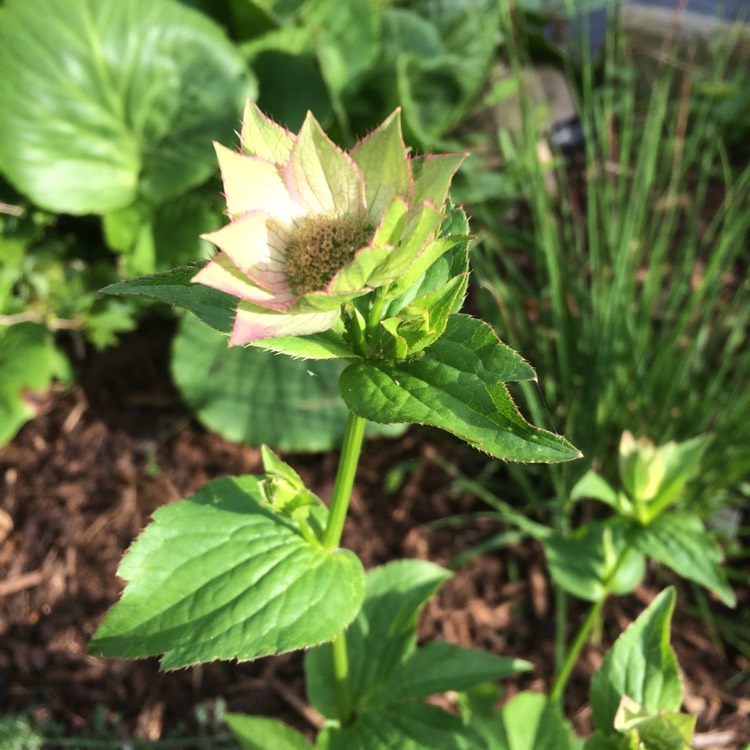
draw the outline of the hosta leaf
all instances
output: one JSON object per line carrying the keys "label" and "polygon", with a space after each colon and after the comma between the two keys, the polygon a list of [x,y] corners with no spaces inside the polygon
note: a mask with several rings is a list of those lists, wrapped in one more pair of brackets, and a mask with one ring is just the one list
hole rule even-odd
{"label": "hosta leaf", "polygon": [[[205,326],[190,316],[185,316],[174,339],[171,366],[173,377],[185,400],[203,424],[230,440],[257,445],[263,443],[288,451],[321,451],[337,447],[343,437],[347,412],[338,391],[337,380],[343,366],[338,360],[312,361],[297,360],[253,348],[227,347],[227,338]],[[398,435],[402,428],[392,426],[368,425],[368,434]],[[302,346],[307,338],[314,338],[324,347],[326,334],[289,340]]]}
{"label": "hosta leaf", "polygon": [[139,195],[157,204],[205,181],[216,170],[211,141],[230,139],[245,97],[254,91],[243,60],[221,30],[204,15],[171,0],[8,0],[0,12],[0,166],[13,185],[43,207],[56,212],[102,214],[128,206]]}
{"label": "hosta leaf", "polygon": [[510,460],[533,462],[552,462],[572,460],[581,454],[563,438],[533,427],[522,419],[503,382],[533,379],[533,369],[515,352],[500,342],[489,325],[465,315],[454,315],[449,318],[446,330],[442,337],[425,351],[422,357],[391,364],[358,363],[349,366],[342,374],[340,381],[341,394],[349,408],[360,417],[379,423],[417,423],[435,426],[452,433],[479,449],[498,457]]}
{"label": "hosta leaf", "polygon": [[113,607],[91,641],[91,652],[99,656],[129,658],[164,654],[161,668],[170,669],[218,659],[246,660],[312,646],[334,638],[356,616],[364,595],[364,572],[356,555],[344,550],[327,551],[304,540],[292,522],[277,515],[263,504],[258,477],[226,477],[210,482],[193,497],[162,507],[124,557],[118,572],[128,583],[120,601]]}

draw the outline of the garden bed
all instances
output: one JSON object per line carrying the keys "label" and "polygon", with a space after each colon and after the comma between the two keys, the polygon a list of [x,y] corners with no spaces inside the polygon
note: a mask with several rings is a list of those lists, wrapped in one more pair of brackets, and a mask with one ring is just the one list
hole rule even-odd
{"label": "garden bed", "polygon": [[[0,549],[0,697],[3,713],[29,712],[36,723],[55,719],[73,737],[101,736],[102,716],[120,738],[159,739],[186,725],[182,732],[197,736],[201,731],[194,708],[201,706],[204,716],[219,698],[233,711],[279,716],[311,734],[316,718],[306,707],[299,653],[237,665],[213,664],[161,674],[155,659],[136,662],[98,660],[86,655],[88,640],[122,588],[115,571],[123,552],[159,505],[187,496],[217,475],[261,472],[260,452],[257,448],[230,444],[196,425],[169,384],[168,353],[173,324],[157,321],[122,339],[120,346],[87,359],[76,387],[51,393],[37,401],[38,414],[0,454],[2,519],[7,536]],[[433,460],[436,452],[470,475],[477,473],[485,458],[441,434],[414,428],[397,441],[373,441],[363,455],[344,539],[368,567],[401,557],[429,559],[442,565],[499,529],[490,521],[436,530],[431,522],[485,507],[470,496],[452,491],[451,480]],[[505,682],[509,695],[522,688],[549,689],[553,662],[554,615],[541,549],[531,542],[477,558],[461,569],[424,611],[419,633],[423,639],[437,637],[531,660],[536,670]],[[685,613],[691,594],[686,587],[680,594],[671,636],[686,680],[686,709],[698,716],[698,732],[711,734],[700,747],[742,748],[750,739],[750,660],[712,639],[704,620]],[[637,615],[667,581],[654,570],[634,596],[610,600],[606,611],[605,646]],[[568,688],[567,711],[581,734],[590,732],[587,685],[606,648],[590,646]],[[329,498],[337,463],[336,454],[285,456],[319,495]],[[388,489],[394,464],[405,471],[393,492]],[[738,592],[740,609],[750,606],[747,590]]]}

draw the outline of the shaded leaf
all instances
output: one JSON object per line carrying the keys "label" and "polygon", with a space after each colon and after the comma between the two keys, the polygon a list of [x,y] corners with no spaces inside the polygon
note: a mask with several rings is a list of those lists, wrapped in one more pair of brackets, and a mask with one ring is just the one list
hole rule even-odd
{"label": "shaded leaf", "polygon": [[541,540],[553,580],[566,591],[580,598],[594,602],[599,601],[612,593],[621,595],[633,591],[643,578],[645,570],[645,559],[644,554],[632,548],[629,536],[630,526],[614,518],[614,522],[592,522],[568,534],[555,533]]}
{"label": "shaded leaf", "polygon": [[[190,316],[184,316],[173,343],[171,369],[174,380],[186,402],[203,424],[229,440],[256,445],[265,443],[279,450],[296,451],[323,451],[337,447],[344,435],[347,412],[337,388],[337,380],[343,366],[338,360],[302,361],[254,348],[228,347],[226,337],[212,330]],[[307,351],[302,349],[307,338],[321,343],[309,343],[309,347],[326,345],[327,333],[316,337],[302,337],[288,340],[298,346],[298,352]],[[395,435],[402,431],[401,427],[368,425],[368,434]]]}

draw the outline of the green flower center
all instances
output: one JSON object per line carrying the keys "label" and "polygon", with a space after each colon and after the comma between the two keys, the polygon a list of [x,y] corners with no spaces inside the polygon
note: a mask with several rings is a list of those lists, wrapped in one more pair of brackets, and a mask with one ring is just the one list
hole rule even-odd
{"label": "green flower center", "polygon": [[365,217],[359,216],[346,216],[341,218],[317,217],[308,220],[292,234],[286,250],[286,276],[291,291],[299,296],[324,289],[339,270],[352,261],[356,251],[370,244],[376,226]]}

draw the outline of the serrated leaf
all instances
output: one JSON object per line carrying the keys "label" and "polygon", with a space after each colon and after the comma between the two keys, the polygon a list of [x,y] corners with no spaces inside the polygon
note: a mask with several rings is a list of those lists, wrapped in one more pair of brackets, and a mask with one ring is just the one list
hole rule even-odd
{"label": "serrated leaf", "polygon": [[234,310],[238,301],[230,295],[200,284],[191,284],[191,279],[206,263],[178,267],[161,273],[134,278],[109,285],[101,290],[103,294],[142,296],[178,305],[190,311],[206,324],[223,333],[231,333],[234,320]]}
{"label": "serrated leaf", "polygon": [[480,735],[472,728],[467,726],[456,716],[434,706],[417,703],[406,703],[396,707],[384,708],[358,715],[354,723],[346,727],[324,729],[318,738],[317,750],[404,750],[484,750],[485,746]]}
{"label": "serrated leaf", "polygon": [[[403,308],[415,300],[444,287],[454,278],[468,274],[469,269],[468,258],[468,242],[461,242],[441,256],[433,263],[429,267],[422,277],[418,279],[416,283],[404,293],[387,304],[385,317],[396,316]],[[460,305],[450,312],[459,313]]]}
{"label": "serrated leaf", "polygon": [[205,181],[216,169],[210,141],[230,137],[245,98],[254,91],[250,76],[242,59],[220,28],[204,15],[170,0],[129,0],[126,4],[118,0],[8,0],[0,11],[0,165],[10,181],[36,203],[52,211],[77,214],[102,214],[128,206],[139,195],[157,204]]}
{"label": "serrated leaf", "polygon": [[[338,392],[337,381],[343,366],[339,360],[302,361],[254,348],[227,347],[227,339],[188,315],[181,322],[173,344],[171,369],[174,380],[186,402],[204,425],[232,441],[257,445],[265,443],[279,450],[298,451],[323,451],[338,446],[344,434],[347,411]],[[401,429],[368,424],[368,435],[397,435]]]}
{"label": "serrated leaf", "polygon": [[643,553],[665,565],[687,579],[695,581],[718,595],[727,606],[736,606],[736,597],[718,564],[722,557],[720,549],[715,541],[705,529],[701,520],[696,516],[683,512],[664,512],[646,526],[637,526],[632,541]]}
{"label": "serrated leaf", "polygon": [[149,525],[127,552],[117,573],[128,582],[120,601],[112,608],[92,640],[91,652],[99,656],[129,658],[162,655],[161,668],[171,669],[219,659],[246,660],[312,646],[334,638],[356,616],[364,595],[364,572],[356,555],[345,550],[328,551],[307,543],[293,524],[265,507],[258,477],[227,477],[212,481],[192,497],[158,509]]}
{"label": "serrated leaf", "polygon": [[532,368],[515,352],[500,342],[490,325],[464,315],[454,315],[449,318],[445,333],[418,358],[391,365],[366,363],[350,365],[341,375],[340,386],[342,397],[351,410],[360,417],[379,423],[417,423],[435,426],[452,433],[475,447],[499,458],[531,462],[552,462],[572,460],[581,454],[563,438],[529,425],[519,413],[504,385],[505,381],[526,380],[535,377]]}
{"label": "serrated leaf", "polygon": [[610,735],[615,733],[615,720],[623,695],[640,704],[649,714],[678,710],[682,700],[682,687],[676,657],[669,643],[670,623],[675,601],[675,591],[670,588],[660,593],[643,613],[619,637],[592,679],[590,693],[590,701],[595,726],[599,731]]}
{"label": "serrated leaf", "polygon": [[225,715],[226,722],[244,750],[313,750],[313,746],[308,742],[306,738],[290,726],[276,719],[258,716],[248,716],[239,714],[229,713]]}

